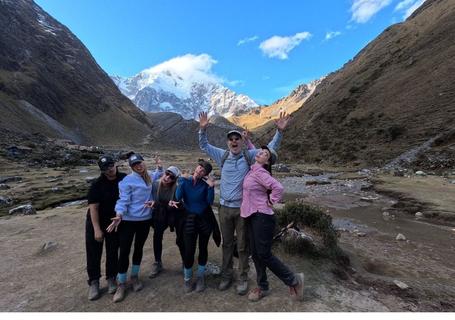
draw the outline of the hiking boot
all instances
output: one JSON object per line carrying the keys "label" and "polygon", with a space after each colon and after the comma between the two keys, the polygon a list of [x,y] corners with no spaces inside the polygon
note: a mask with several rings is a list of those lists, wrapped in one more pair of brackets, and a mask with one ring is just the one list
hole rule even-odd
{"label": "hiking boot", "polygon": [[197,276],[196,287],[195,291],[197,292],[201,292],[205,290],[206,288],[205,280],[205,276],[199,276],[198,278]]}
{"label": "hiking boot", "polygon": [[152,269],[149,275],[149,278],[154,278],[163,270],[162,263],[160,262],[154,262],[152,265]]}
{"label": "hiking boot", "polygon": [[292,299],[298,301],[303,301],[304,295],[304,275],[303,273],[299,273],[295,275],[298,282],[297,285],[290,287],[290,294]]}
{"label": "hiking boot", "polygon": [[248,300],[252,302],[256,302],[258,301],[267,295],[268,295],[269,291],[270,290],[262,290],[262,289],[257,287],[250,291],[248,295]]}
{"label": "hiking boot", "polygon": [[91,301],[98,299],[100,296],[99,280],[92,280],[89,288],[88,299]]}
{"label": "hiking boot", "polygon": [[124,300],[126,291],[126,286],[124,283],[120,283],[118,286],[116,291],[113,297],[113,302],[119,302],[123,300]]}
{"label": "hiking boot", "polygon": [[194,284],[191,279],[189,280],[184,280],[184,291],[186,294],[192,292],[194,289]]}
{"label": "hiking boot", "polygon": [[236,287],[236,291],[238,295],[245,295],[248,291],[248,281],[246,280],[240,280]]}
{"label": "hiking boot", "polygon": [[143,285],[141,281],[139,280],[138,276],[132,276],[130,279],[131,284],[134,292],[137,292],[143,289]]}
{"label": "hiking boot", "polygon": [[218,288],[220,291],[224,291],[228,289],[231,285],[232,281],[231,279],[222,279],[222,280],[219,285]]}
{"label": "hiking boot", "polygon": [[117,289],[117,283],[115,278],[109,278],[107,279],[108,287],[108,293],[111,294],[115,294],[115,293]]}

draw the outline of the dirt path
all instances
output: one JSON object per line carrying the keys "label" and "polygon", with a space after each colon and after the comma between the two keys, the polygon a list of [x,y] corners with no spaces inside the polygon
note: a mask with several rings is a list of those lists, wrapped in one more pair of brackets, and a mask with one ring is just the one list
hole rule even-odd
{"label": "dirt path", "polygon": [[[40,212],[35,216],[20,216],[0,219],[0,250],[2,257],[0,265],[0,282],[8,289],[8,294],[0,296],[0,311],[212,311],[392,311],[421,310],[418,303],[413,304],[393,291],[382,288],[383,282],[372,284],[360,283],[353,278],[341,280],[332,273],[333,265],[324,261],[313,261],[281,253],[279,254],[294,270],[304,270],[306,277],[305,302],[294,302],[289,299],[287,289],[277,278],[270,274],[272,291],[270,296],[257,303],[249,303],[245,297],[237,296],[233,288],[225,292],[220,292],[216,289],[219,279],[211,274],[208,279],[208,288],[203,294],[193,293],[186,295],[182,292],[182,278],[177,249],[174,243],[174,234],[166,233],[164,247],[164,262],[166,271],[156,279],[151,280],[144,277],[145,288],[141,292],[135,293],[129,292],[123,303],[113,304],[111,295],[105,293],[98,301],[90,302],[86,299],[87,291],[85,267],[84,232],[84,206],[57,208]],[[347,234],[342,236],[342,242],[372,258],[377,256],[376,246],[384,248],[381,238],[368,239],[369,244],[365,249],[360,242],[365,238],[351,237]],[[152,261],[151,238],[146,244],[143,262],[143,276],[149,273]],[[219,265],[221,260],[220,249],[210,242],[209,262]],[[451,278],[455,279],[448,269],[440,269],[441,277],[439,283],[445,282],[448,286],[453,285]],[[43,245],[51,242],[57,244],[44,251]],[[250,272],[250,278],[254,279],[254,266]],[[412,263],[418,262],[421,257],[416,256]],[[396,252],[390,251],[391,256],[395,256]],[[401,247],[391,246],[401,251]]]}

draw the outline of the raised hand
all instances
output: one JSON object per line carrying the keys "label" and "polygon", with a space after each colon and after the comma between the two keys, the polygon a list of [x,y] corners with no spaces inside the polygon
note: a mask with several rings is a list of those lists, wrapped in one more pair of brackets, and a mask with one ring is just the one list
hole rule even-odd
{"label": "raised hand", "polygon": [[208,185],[210,187],[214,187],[215,185],[215,180],[213,176],[212,175],[208,175],[207,178],[208,179],[203,179]]}
{"label": "raised hand", "polygon": [[288,124],[291,118],[289,114],[285,114],[287,113],[283,111],[280,113],[279,119],[275,120],[275,125],[276,123],[277,128],[280,132],[284,131]]}
{"label": "raised hand", "polygon": [[113,218],[111,218],[112,222],[107,228],[106,230],[109,234],[110,233],[113,231],[117,232],[118,226],[122,220],[120,215],[117,214],[117,216]]}
{"label": "raised hand", "polygon": [[208,118],[207,112],[200,112],[199,115],[199,125],[201,130],[205,130],[207,127],[209,123]]}
{"label": "raised hand", "polygon": [[162,165],[161,161],[160,156],[157,152],[154,157],[154,161],[156,166],[158,169],[163,167],[162,166]]}

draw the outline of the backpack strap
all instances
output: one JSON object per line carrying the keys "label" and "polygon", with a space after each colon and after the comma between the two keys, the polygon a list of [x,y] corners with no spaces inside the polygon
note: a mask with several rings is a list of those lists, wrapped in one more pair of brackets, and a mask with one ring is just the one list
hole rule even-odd
{"label": "backpack strap", "polygon": [[252,162],[249,156],[249,154],[247,150],[245,149],[243,149],[243,155],[245,159],[246,160],[249,167],[251,167],[252,163],[250,162]]}
{"label": "backpack strap", "polygon": [[229,155],[229,152],[231,151],[227,150],[226,150],[221,159],[221,168],[222,168]]}
{"label": "backpack strap", "polygon": [[[243,149],[242,152],[245,159],[249,167],[252,165],[252,162],[249,156],[249,154],[247,150],[245,149]],[[221,159],[221,168],[222,168],[229,155],[230,151],[228,150],[226,150]]]}

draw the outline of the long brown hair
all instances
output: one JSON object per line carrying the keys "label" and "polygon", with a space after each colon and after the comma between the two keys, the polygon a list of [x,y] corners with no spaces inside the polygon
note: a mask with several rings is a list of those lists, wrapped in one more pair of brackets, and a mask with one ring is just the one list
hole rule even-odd
{"label": "long brown hair", "polygon": [[140,174],[147,186],[149,186],[152,182],[152,181],[147,169],[147,166],[144,161],[143,164],[145,169],[143,173],[141,174]]}

